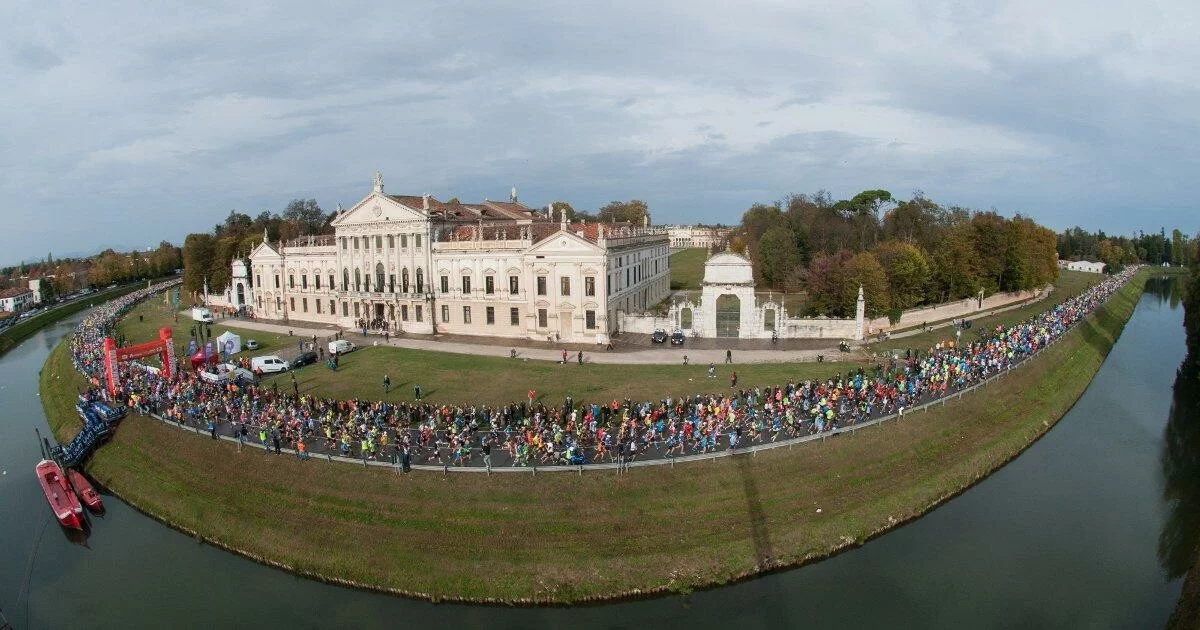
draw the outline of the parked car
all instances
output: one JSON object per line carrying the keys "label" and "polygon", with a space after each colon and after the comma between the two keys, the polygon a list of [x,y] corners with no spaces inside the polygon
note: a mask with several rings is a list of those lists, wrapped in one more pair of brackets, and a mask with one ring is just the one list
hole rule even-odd
{"label": "parked car", "polygon": [[256,372],[260,371],[263,373],[278,373],[288,370],[288,365],[284,360],[277,356],[273,355],[264,355],[266,356],[255,357],[251,359],[251,367]]}
{"label": "parked car", "polygon": [[683,333],[681,330],[677,330],[672,333],[670,343],[671,341],[671,345],[683,345],[685,338]]}
{"label": "parked car", "polygon": [[293,370],[298,369],[316,362],[318,358],[317,353],[309,351],[303,352],[290,362],[288,367]]}
{"label": "parked car", "polygon": [[357,347],[352,342],[342,339],[344,340],[335,340],[328,343],[328,350],[330,354],[343,354],[354,351]]}
{"label": "parked car", "polygon": [[251,350],[256,350],[259,348],[259,344],[255,339],[251,339],[246,341],[246,349]]}
{"label": "parked car", "polygon": [[659,344],[665,343],[667,339],[667,334],[665,330],[660,329],[656,329],[651,335],[651,339],[652,343]]}

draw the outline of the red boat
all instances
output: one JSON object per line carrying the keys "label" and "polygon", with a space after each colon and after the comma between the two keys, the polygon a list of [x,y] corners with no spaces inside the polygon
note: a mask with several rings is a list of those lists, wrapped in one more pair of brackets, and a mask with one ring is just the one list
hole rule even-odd
{"label": "red boat", "polygon": [[63,526],[79,530],[83,530],[82,506],[66,479],[60,466],[52,460],[41,460],[35,468],[40,485],[57,519]]}
{"label": "red boat", "polygon": [[100,495],[98,493],[83,474],[75,468],[67,468],[67,475],[69,480],[80,500],[86,505],[88,509],[95,513],[99,513],[103,511],[103,506]]}

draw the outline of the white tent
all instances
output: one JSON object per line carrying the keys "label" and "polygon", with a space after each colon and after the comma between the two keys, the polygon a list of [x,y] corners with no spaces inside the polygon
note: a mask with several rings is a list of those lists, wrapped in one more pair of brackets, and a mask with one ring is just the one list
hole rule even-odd
{"label": "white tent", "polygon": [[238,353],[242,350],[242,341],[240,336],[227,330],[216,338],[218,349],[226,351],[230,355]]}

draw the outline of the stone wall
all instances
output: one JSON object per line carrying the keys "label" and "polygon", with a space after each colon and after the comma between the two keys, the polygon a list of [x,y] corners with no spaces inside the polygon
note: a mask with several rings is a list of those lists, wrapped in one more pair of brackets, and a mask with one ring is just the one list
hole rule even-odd
{"label": "stone wall", "polygon": [[935,306],[917,308],[904,311],[897,325],[892,325],[886,316],[870,320],[867,333],[872,334],[882,331],[895,330],[920,326],[925,323],[931,323],[969,316],[978,312],[991,310],[1042,297],[1048,289],[1008,293],[997,293],[983,299],[981,305],[978,298],[969,298],[945,303]]}

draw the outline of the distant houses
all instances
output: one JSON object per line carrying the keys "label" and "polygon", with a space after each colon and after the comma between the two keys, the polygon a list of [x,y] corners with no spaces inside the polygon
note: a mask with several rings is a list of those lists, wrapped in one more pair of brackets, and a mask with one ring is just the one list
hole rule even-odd
{"label": "distant houses", "polygon": [[35,303],[35,297],[33,291],[26,288],[15,287],[0,292],[0,311],[5,311],[15,313],[20,312],[25,310]]}
{"label": "distant houses", "polygon": [[1093,273],[1104,273],[1106,265],[1102,262],[1080,261],[1069,261],[1059,259],[1058,262],[1059,267],[1065,269]]}

